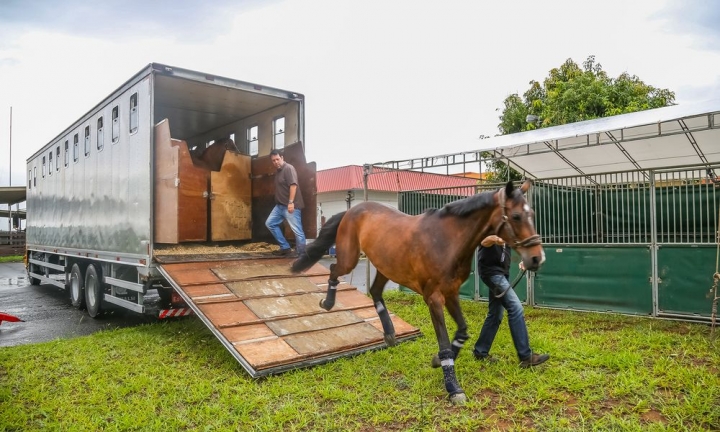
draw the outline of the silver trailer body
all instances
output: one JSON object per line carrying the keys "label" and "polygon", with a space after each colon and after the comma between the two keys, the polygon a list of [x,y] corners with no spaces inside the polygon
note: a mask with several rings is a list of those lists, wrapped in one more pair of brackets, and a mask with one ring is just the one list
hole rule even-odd
{"label": "silver trailer body", "polygon": [[[186,142],[186,148],[206,148],[215,140],[232,138],[238,155],[259,166],[266,166],[261,160],[275,148],[290,148],[289,143],[304,157],[304,95],[297,93],[207,74],[153,63],[144,68],[27,160],[27,260],[31,282],[42,282],[70,288],[70,299],[79,306],[85,306],[81,293],[88,265],[92,264],[106,292],[103,300],[139,312],[147,312],[144,296],[153,285],[163,283],[153,259],[157,225],[164,222],[155,220],[157,185],[155,153],[156,125],[168,120],[171,138]],[[267,173],[252,173],[252,190],[267,190]],[[253,212],[265,213],[272,197],[253,197]],[[266,231],[258,229],[262,222],[255,218],[252,241]]]}

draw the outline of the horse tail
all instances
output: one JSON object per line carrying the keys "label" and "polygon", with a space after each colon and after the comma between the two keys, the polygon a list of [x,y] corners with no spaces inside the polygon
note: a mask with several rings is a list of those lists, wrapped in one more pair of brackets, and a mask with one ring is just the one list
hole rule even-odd
{"label": "horse tail", "polygon": [[298,273],[306,270],[319,261],[324,256],[326,252],[335,242],[339,225],[346,212],[342,212],[331,217],[321,229],[317,239],[308,245],[305,252],[294,261],[291,269],[293,273]]}

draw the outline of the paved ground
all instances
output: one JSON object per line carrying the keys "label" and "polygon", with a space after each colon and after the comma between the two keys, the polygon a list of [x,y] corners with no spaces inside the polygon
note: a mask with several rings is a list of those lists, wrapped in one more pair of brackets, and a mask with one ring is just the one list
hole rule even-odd
{"label": "paved ground", "polygon": [[86,313],[71,306],[66,291],[51,285],[32,286],[28,283],[23,263],[0,263],[0,311],[17,316],[26,321],[17,323],[3,322],[0,326],[0,347],[42,342],[53,340],[59,338],[70,338],[93,333],[100,330],[114,328],[132,326],[147,322],[151,322],[148,317],[130,313],[114,314],[96,320],[89,317]]}
{"label": "paved ground", "polygon": [[[91,334],[100,330],[132,326],[156,321],[152,318],[128,312],[114,313],[99,319],[92,319],[86,313],[71,306],[66,292],[52,285],[33,286],[28,284],[26,272],[23,263],[0,263],[0,312],[15,315],[26,321],[18,323],[3,322],[0,326],[0,347],[11,346],[49,341],[59,338],[69,338]],[[346,277],[347,281],[355,286],[362,292],[366,292],[366,261],[362,259],[354,272]],[[320,261],[328,267],[335,259],[326,258]],[[394,289],[398,286],[390,281],[385,289]],[[374,268],[371,274],[374,278]]]}

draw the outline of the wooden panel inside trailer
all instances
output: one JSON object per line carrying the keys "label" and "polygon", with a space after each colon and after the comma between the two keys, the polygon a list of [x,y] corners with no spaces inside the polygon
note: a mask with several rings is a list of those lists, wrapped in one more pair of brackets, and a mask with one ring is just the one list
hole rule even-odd
{"label": "wooden panel inside trailer", "polygon": [[194,166],[186,142],[181,140],[175,140],[170,137],[169,121],[166,119],[155,126],[155,146],[154,236],[155,242],[174,244],[187,241],[207,241],[207,191],[209,171]]}

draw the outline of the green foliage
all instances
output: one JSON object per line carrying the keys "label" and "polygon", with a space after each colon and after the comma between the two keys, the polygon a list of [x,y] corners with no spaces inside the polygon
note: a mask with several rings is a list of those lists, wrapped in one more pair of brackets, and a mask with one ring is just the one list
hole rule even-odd
{"label": "green foliage", "polygon": [[[593,56],[589,56],[581,67],[571,59],[567,59],[560,67],[551,69],[542,84],[536,81],[530,81],[530,87],[521,97],[517,94],[511,94],[504,101],[498,127],[502,135],[622,114],[673,105],[676,95],[670,90],[657,88],[645,83],[638,77],[625,72],[615,78],[609,77]],[[507,166],[501,161],[495,161],[488,164],[493,180],[507,180]],[[521,179],[521,174],[512,172],[511,179]],[[533,116],[538,120],[527,122],[528,115]]]}
{"label": "green foliage", "polygon": [[492,430],[518,431],[627,430],[718,430],[720,426],[720,354],[707,325],[606,314],[526,308],[526,319],[534,351],[551,353],[550,361],[536,369],[520,369],[508,327],[503,323],[493,345],[492,354],[501,361],[493,364],[474,361],[471,350],[487,311],[487,302],[461,301],[471,336],[456,362],[457,375],[470,401],[464,406],[451,406],[443,387],[441,370],[430,368],[430,359],[437,349],[432,322],[422,297],[393,291],[385,294],[389,309],[423,331],[425,336],[393,347],[256,380],[251,379],[199,319],[193,318],[101,332],[90,336],[0,349],[0,430],[137,430],[368,431],[372,430],[463,431]]}
{"label": "green foliage", "polygon": [[9,256],[0,256],[0,263],[2,263],[23,262],[23,256],[21,255],[13,255]]}

